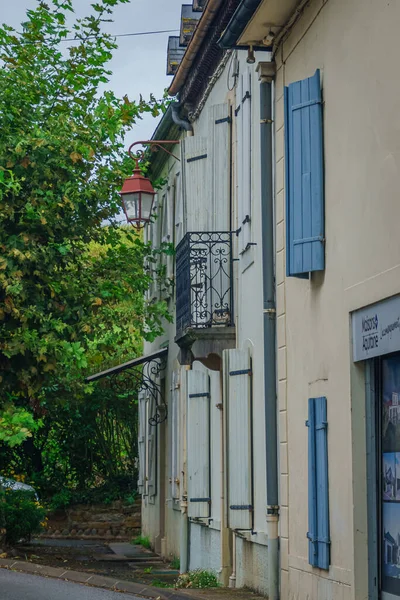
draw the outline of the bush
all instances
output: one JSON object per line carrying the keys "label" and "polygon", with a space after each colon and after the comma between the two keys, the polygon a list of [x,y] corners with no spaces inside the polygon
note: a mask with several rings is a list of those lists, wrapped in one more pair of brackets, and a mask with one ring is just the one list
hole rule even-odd
{"label": "bush", "polygon": [[46,511],[35,498],[34,493],[20,490],[16,491],[6,490],[4,494],[4,500],[2,503],[2,509],[4,525],[6,529],[6,543],[11,544],[16,543],[22,539],[29,539],[32,535],[41,531],[45,525],[46,519]]}
{"label": "bush", "polygon": [[140,545],[143,547],[147,549],[151,549],[151,546],[150,537],[141,535],[137,537],[132,541],[132,544],[136,545]]}
{"label": "bush", "polygon": [[219,587],[219,583],[216,575],[214,572],[200,569],[191,571],[187,573],[179,576],[174,587],[179,588],[194,588],[198,589],[211,588]]}

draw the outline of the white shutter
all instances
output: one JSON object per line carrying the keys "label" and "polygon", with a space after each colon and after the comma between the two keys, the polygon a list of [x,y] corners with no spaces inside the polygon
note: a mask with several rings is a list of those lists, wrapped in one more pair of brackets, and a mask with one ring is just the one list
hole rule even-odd
{"label": "white shutter", "polygon": [[147,398],[147,416],[146,414],[147,421],[146,426],[147,424],[147,489],[149,497],[153,497],[156,495],[157,473],[157,457],[156,453],[157,431],[157,426],[150,425],[149,421],[154,415],[156,411],[156,402],[154,396],[150,393]]}
{"label": "white shutter", "polygon": [[211,231],[230,231],[230,164],[231,160],[230,151],[231,127],[230,106],[226,103],[211,106],[209,111],[210,151],[209,163],[211,172],[211,200],[212,204],[211,227]]}
{"label": "white shutter", "polygon": [[199,136],[186,137],[184,141],[185,149],[184,155],[185,159],[185,184],[186,198],[187,220],[187,231],[210,231],[211,224],[210,213],[210,208],[208,203],[210,194],[209,189],[208,164],[207,143],[207,138]]}
{"label": "white shutter", "polygon": [[180,396],[180,370],[174,370],[172,373],[171,400],[171,405],[169,410],[169,414],[171,437],[171,496],[173,500],[179,500],[180,496],[180,468],[179,464],[180,436],[179,418]]}
{"label": "white shutter", "polygon": [[250,70],[246,69],[245,73],[240,76],[237,91],[237,106],[235,112],[236,116],[237,166],[237,188],[238,210],[239,248],[241,252],[246,249],[251,240],[251,134],[251,79]]}
{"label": "white shutter", "polygon": [[187,459],[188,481],[188,516],[194,518],[206,518],[210,516],[211,491],[210,486],[210,386],[208,373],[198,370],[187,371],[187,390],[188,394],[187,411]]}
{"label": "white shutter", "polygon": [[146,488],[145,482],[146,476],[146,400],[144,392],[139,392],[138,401],[138,413],[139,417],[138,430],[138,455],[139,463],[138,486],[138,492],[144,495]]}
{"label": "white shutter", "polygon": [[182,183],[181,178],[181,174],[177,173],[175,177],[175,245],[177,245],[181,240],[184,234],[184,225],[183,204]]}
{"label": "white shutter", "polygon": [[228,489],[229,525],[231,529],[244,530],[251,530],[253,525],[253,497],[252,464],[252,443],[251,368],[251,364],[248,350],[224,350],[224,364],[226,376],[227,436],[228,440]]}

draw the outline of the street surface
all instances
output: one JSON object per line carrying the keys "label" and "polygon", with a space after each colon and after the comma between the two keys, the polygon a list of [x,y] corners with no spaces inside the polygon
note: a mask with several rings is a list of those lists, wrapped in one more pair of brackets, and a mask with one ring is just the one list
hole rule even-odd
{"label": "street surface", "polygon": [[44,577],[13,572],[5,569],[0,569],[0,600],[132,600],[137,597],[129,594],[123,594],[77,584]]}

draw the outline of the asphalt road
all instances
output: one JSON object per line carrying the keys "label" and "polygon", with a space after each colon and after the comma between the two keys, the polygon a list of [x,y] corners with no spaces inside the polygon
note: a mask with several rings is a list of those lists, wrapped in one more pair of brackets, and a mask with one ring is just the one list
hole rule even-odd
{"label": "asphalt road", "polygon": [[132,600],[137,598],[133,595],[117,593],[82,585],[39,576],[31,575],[9,571],[5,569],[0,569],[0,600]]}

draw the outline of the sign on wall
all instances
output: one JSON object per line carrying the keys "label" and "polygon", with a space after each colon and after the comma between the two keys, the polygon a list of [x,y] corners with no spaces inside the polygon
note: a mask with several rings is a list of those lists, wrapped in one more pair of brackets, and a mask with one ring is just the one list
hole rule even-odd
{"label": "sign on wall", "polygon": [[396,296],[356,311],[352,315],[353,343],[353,358],[355,362],[368,359],[393,352],[400,351],[400,296]]}

